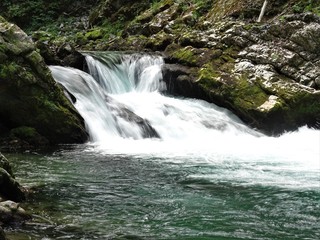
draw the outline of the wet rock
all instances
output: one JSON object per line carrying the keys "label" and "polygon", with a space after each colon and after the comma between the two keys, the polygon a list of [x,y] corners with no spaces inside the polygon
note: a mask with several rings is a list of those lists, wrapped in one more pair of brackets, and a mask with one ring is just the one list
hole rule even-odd
{"label": "wet rock", "polygon": [[13,177],[14,177],[11,165],[10,164],[6,157],[0,153],[0,168],[2,168],[8,172],[8,174],[9,174]]}
{"label": "wet rock", "polygon": [[1,198],[9,199],[15,201],[20,201],[25,200],[25,195],[23,189],[20,185],[14,178],[14,177],[11,166],[7,158],[0,153],[0,203],[3,199]]}
{"label": "wet rock", "polygon": [[20,224],[32,218],[30,214],[25,211],[21,206],[20,208],[20,204],[12,201],[7,200],[9,201],[0,202],[0,225],[7,224],[13,225],[18,224]]}
{"label": "wet rock", "polygon": [[122,121],[129,122],[132,126],[132,128],[137,127],[140,131],[142,137],[145,138],[160,138],[160,136],[147,120],[139,116],[133,112],[123,105],[122,105],[109,96],[105,97],[109,109],[113,114],[114,118],[118,125],[118,130],[120,134],[124,137],[128,138],[132,137],[135,138],[134,134],[130,132],[125,132],[126,127],[125,129],[121,127],[121,123]]}
{"label": "wet rock", "polygon": [[10,199],[16,201],[21,201],[25,200],[25,195],[20,185],[5,169],[1,168],[0,169],[0,196],[5,197],[3,198]]}

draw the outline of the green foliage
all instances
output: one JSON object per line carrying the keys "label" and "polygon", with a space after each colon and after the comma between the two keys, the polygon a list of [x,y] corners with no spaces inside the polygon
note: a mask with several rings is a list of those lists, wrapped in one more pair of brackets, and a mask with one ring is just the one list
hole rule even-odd
{"label": "green foliage", "polygon": [[103,31],[99,28],[95,29],[93,29],[85,34],[85,37],[89,40],[94,40],[101,39],[103,36]]}
{"label": "green foliage", "polygon": [[124,24],[126,24],[120,20],[114,22],[108,21],[104,22],[104,24],[102,25],[105,36],[106,37],[110,37],[108,36],[113,35],[120,36],[124,28]]}
{"label": "green foliage", "polygon": [[82,16],[82,14],[89,11],[91,9],[87,6],[96,2],[95,0],[80,0],[76,1],[70,0],[55,0],[51,1],[43,0],[14,0],[16,1],[8,0],[0,0],[0,15],[3,15],[6,19],[15,23],[26,31],[33,31],[38,29],[42,26],[48,25],[53,22],[60,18],[68,18],[71,16]]}
{"label": "green foliage", "polygon": [[293,12],[298,13],[307,12],[311,12],[320,16],[320,0],[302,0],[304,1],[300,1],[293,6]]}

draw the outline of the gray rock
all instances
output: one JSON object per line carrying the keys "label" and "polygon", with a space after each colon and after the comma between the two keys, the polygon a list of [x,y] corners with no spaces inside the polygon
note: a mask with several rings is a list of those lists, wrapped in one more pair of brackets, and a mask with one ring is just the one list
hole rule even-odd
{"label": "gray rock", "polygon": [[11,166],[9,162],[6,158],[6,157],[1,154],[3,153],[0,153],[0,168],[2,168],[8,172],[12,177],[14,177],[13,172]]}
{"label": "gray rock", "polygon": [[0,202],[0,223],[5,224],[18,224],[31,219],[32,218],[30,214],[25,211],[21,206],[20,208],[20,204],[12,201],[7,200],[9,201]]}

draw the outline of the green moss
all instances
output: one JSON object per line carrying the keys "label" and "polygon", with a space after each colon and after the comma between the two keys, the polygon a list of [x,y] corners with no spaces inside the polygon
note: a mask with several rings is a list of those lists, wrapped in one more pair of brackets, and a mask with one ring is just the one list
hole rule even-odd
{"label": "green moss", "polygon": [[15,128],[10,131],[10,136],[13,138],[18,138],[24,140],[32,139],[33,138],[38,136],[39,135],[37,131],[34,128],[25,126],[20,126],[22,127]]}
{"label": "green moss", "polygon": [[151,7],[151,9],[154,15],[169,8],[170,6],[174,4],[174,1],[172,0],[163,0],[159,1],[154,1]]}
{"label": "green moss", "polygon": [[320,16],[320,4],[319,0],[301,0],[303,1],[299,1],[292,7],[293,11],[293,12],[298,13],[307,12],[311,12]]}
{"label": "green moss", "polygon": [[217,88],[218,88],[223,85],[222,84],[219,80],[220,73],[214,67],[212,64],[213,63],[208,63],[204,65],[203,66],[203,67],[199,69],[198,76],[198,81],[200,85],[209,90]]}
{"label": "green moss", "polygon": [[259,84],[258,84],[254,82],[250,82],[247,80],[247,76],[244,74],[239,77],[236,82],[234,86],[231,90],[231,94],[234,104],[239,107],[245,109],[255,109],[260,106],[266,101],[268,100],[268,95],[260,88]]}
{"label": "green moss", "polygon": [[[198,75],[198,82],[203,88],[217,96],[221,96],[228,102],[236,109],[241,109],[241,111],[247,111],[255,109],[263,104],[268,99],[268,95],[260,87],[258,83],[254,82],[249,82],[246,75],[237,76],[233,75],[230,69],[228,71],[230,72],[220,71],[212,62],[206,64],[199,70]],[[232,65],[229,62],[227,65],[231,68]],[[227,67],[224,64],[223,67]]]}
{"label": "green moss", "polygon": [[89,40],[95,40],[100,39],[102,38],[104,34],[102,30],[98,28],[99,29],[94,29],[90,31],[85,34],[85,38],[87,38]]}
{"label": "green moss", "polygon": [[11,62],[11,63],[4,64],[0,64],[0,79],[10,79],[17,74],[20,67],[15,62]]}
{"label": "green moss", "polygon": [[176,59],[181,63],[189,66],[193,66],[197,65],[197,61],[198,59],[197,55],[194,51],[196,50],[190,46],[187,46],[187,47],[179,49],[173,53],[172,57]]}

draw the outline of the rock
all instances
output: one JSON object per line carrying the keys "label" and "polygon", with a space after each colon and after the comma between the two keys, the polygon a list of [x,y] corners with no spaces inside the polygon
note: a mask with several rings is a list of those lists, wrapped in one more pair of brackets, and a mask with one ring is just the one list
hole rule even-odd
{"label": "rock", "polygon": [[0,240],[6,240],[7,239],[3,230],[0,225]]}
{"label": "rock", "polygon": [[4,224],[19,224],[31,219],[32,218],[30,214],[28,214],[21,206],[20,208],[20,204],[12,201],[7,200],[9,201],[0,202],[0,223]]}
{"label": "rock", "polygon": [[11,166],[8,160],[0,153],[0,201],[4,200],[2,198],[8,199],[16,201],[20,201],[25,200],[25,195],[23,189],[20,185],[14,178],[14,177]]}
{"label": "rock", "polygon": [[62,90],[53,79],[49,70],[42,58],[36,50],[35,46],[32,41],[20,28],[13,24],[7,22],[0,16],[0,55],[3,60],[0,63],[0,121],[9,131],[14,128],[25,127],[35,130],[38,134],[47,139],[49,143],[55,144],[60,143],[75,143],[84,142],[87,138],[87,136],[82,118],[77,112],[64,95]]}
{"label": "rock", "polygon": [[1,168],[0,169],[0,196],[5,197],[3,198],[9,199],[15,201],[21,201],[25,200],[25,195],[20,185],[5,169]]}
{"label": "rock", "polygon": [[8,172],[12,177],[14,177],[13,172],[11,166],[9,162],[5,157],[5,156],[2,155],[2,153],[0,153],[0,168],[2,168]]}
{"label": "rock", "polygon": [[[297,17],[293,22],[287,21],[275,22],[257,26],[252,25],[248,26],[241,22],[228,21],[219,23],[211,29],[198,34],[196,29],[182,34],[178,40],[167,47],[166,52],[166,64],[163,68],[164,78],[168,85],[168,90],[184,96],[200,98],[227,108],[234,112],[246,123],[268,134],[278,134],[284,131],[293,130],[302,125],[307,125],[318,128],[318,122],[320,118],[320,110],[319,71],[320,55],[316,49],[319,41],[317,28],[320,26],[318,22],[305,22]],[[201,44],[201,39],[209,39],[205,45]],[[183,66],[188,66],[188,71],[181,71]],[[171,63],[179,63],[180,67],[177,67]],[[304,47],[303,42],[308,42]]]}

